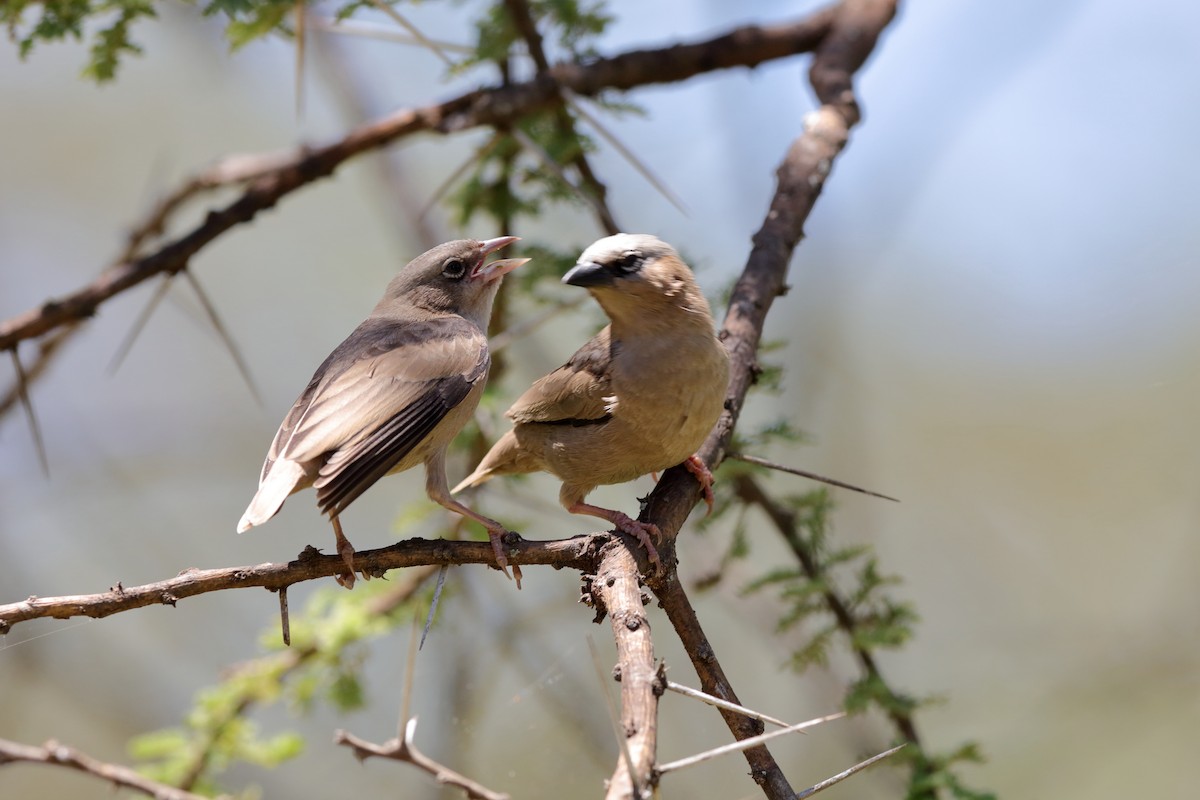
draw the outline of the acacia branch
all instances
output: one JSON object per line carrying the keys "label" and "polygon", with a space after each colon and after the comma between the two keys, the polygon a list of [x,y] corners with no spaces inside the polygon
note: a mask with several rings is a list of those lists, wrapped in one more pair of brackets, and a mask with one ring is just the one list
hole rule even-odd
{"label": "acacia branch", "polygon": [[851,609],[851,601],[843,597],[829,582],[815,555],[804,541],[797,524],[794,512],[774,501],[751,475],[739,475],[734,480],[734,491],[743,502],[759,507],[773,523],[793,553],[807,577],[823,586],[821,597],[839,629],[846,635],[849,646],[867,679],[878,686],[897,702],[882,704],[884,711],[903,738],[920,748],[921,742],[914,719],[908,707],[885,680],[871,651],[860,642],[858,633],[861,626]]}
{"label": "acacia branch", "polygon": [[[252,566],[211,569],[188,569],[173,578],[133,587],[117,586],[103,593],[41,598],[34,596],[23,601],[0,606],[0,634],[7,634],[16,623],[37,618],[66,619],[79,616],[99,618],[151,605],[175,605],[181,599],[211,592],[239,588],[260,587],[276,592],[299,582],[336,575],[345,571],[345,564],[338,555],[323,555],[310,545],[297,559],[283,564],[266,563]],[[392,569],[415,566],[450,564],[484,564],[495,567],[495,557],[490,544],[483,542],[414,539],[406,539],[384,548],[356,551],[355,568],[377,577]],[[510,564],[521,565],[539,564],[591,572],[596,568],[600,547],[608,538],[608,534],[590,534],[552,541],[506,541],[505,548]]]}
{"label": "acacia branch", "polygon": [[[240,199],[208,213],[200,224],[151,253],[117,263],[84,288],[0,323],[0,350],[10,349],[20,341],[40,336],[61,325],[93,316],[104,301],[156,274],[179,271],[206,246],[235,227],[248,222],[292,192],[333,173],[346,160],[418,133],[449,134],[481,126],[507,127],[523,116],[562,102],[562,89],[588,98],[609,90],[623,91],[649,85],[678,82],[723,68],[746,67],[810,51],[823,41],[833,22],[835,9],[825,9],[800,20],[768,26],[749,25],[703,41],[635,51],[582,63],[560,63],[530,81],[479,89],[439,104],[398,110],[378,120],[354,128],[338,140],[316,147],[300,147],[287,153],[265,156],[261,173],[248,166],[239,175],[253,173]],[[178,205],[177,197],[194,194],[187,186],[163,202],[143,228],[159,229],[168,212]]]}
{"label": "acacia branch", "polygon": [[[848,0],[833,9],[834,20],[816,48],[809,78],[821,106],[805,118],[805,131],[792,143],[777,171],[778,185],[763,223],[753,238],[753,247],[733,292],[720,334],[731,356],[731,373],[724,413],[698,453],[711,468],[721,463],[749,390],[759,371],[756,356],[766,317],[775,298],[783,295],[789,262],[803,234],[804,226],[836,159],[846,145],[850,129],[862,118],[853,91],[853,77],[873,50],[879,36],[896,13],[896,0]],[[648,581],[684,644],[706,692],[735,703],[739,702],[715,655],[673,569]],[[669,561],[680,527],[700,497],[700,484],[681,466],[667,471],[647,500],[641,519],[655,523],[668,540]],[[755,780],[771,800],[791,800],[795,794],[765,746],[744,751]],[[735,738],[744,739],[762,733],[762,723],[729,711],[721,711]]]}
{"label": "acacia branch", "polygon": [[338,730],[335,734],[334,743],[350,746],[356,758],[361,761],[373,756],[409,763],[434,777],[439,784],[452,786],[460,790],[471,800],[509,800],[509,795],[491,790],[479,783],[441,764],[419,751],[413,743],[417,718],[413,716],[405,727],[404,738],[396,738],[382,744],[370,742],[343,730]]}
{"label": "acacia branch", "polygon": [[[544,51],[543,40],[526,0],[505,0],[505,6],[514,25],[523,40],[540,76],[549,71],[551,67]],[[600,225],[610,236],[621,231],[606,201],[607,189],[596,175],[581,145],[570,161],[579,173],[584,190],[589,192]],[[555,110],[555,121],[560,130],[575,140],[580,140],[573,119],[567,109],[565,98],[560,94],[560,103]]]}
{"label": "acacia branch", "polygon": [[61,766],[80,771],[111,783],[115,786],[135,790],[158,800],[206,800],[205,797],[152,780],[125,766],[100,761],[75,749],[50,740],[40,747],[25,745],[0,738],[0,766],[20,762]]}
{"label": "acacia branch", "polygon": [[621,684],[621,734],[626,738],[622,753],[628,753],[628,762],[620,757],[609,783],[606,800],[636,799],[650,796],[654,765],[657,757],[657,723],[658,699],[666,689],[665,678],[655,660],[650,624],[643,604],[638,562],[629,539],[614,537],[610,544],[604,547],[596,573],[585,578],[586,596],[597,612],[597,620],[608,615],[616,645],[618,659],[614,674]]}

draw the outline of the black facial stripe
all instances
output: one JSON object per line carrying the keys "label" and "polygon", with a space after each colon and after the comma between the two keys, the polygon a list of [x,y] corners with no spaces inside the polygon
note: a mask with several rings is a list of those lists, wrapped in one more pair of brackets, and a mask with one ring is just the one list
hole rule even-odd
{"label": "black facial stripe", "polygon": [[618,258],[612,261],[608,266],[611,272],[620,275],[628,275],[639,271],[645,263],[645,256],[639,252],[631,250],[624,253]]}

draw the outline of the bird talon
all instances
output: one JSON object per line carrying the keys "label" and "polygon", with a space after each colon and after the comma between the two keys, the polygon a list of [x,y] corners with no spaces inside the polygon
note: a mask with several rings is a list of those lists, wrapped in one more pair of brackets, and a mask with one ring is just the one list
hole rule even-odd
{"label": "bird talon", "polygon": [[645,523],[634,520],[626,515],[622,514],[616,521],[617,527],[627,534],[636,538],[646,551],[649,559],[657,574],[662,568],[662,563],[654,544],[651,540],[651,536],[660,543],[664,540],[661,531],[655,523]]}
{"label": "bird talon", "polygon": [[514,564],[511,569],[511,575],[509,569],[509,563],[504,551],[505,544],[515,544],[521,540],[519,534],[502,528],[498,530],[489,529],[488,532],[498,569],[504,573],[505,577],[515,581],[518,590],[521,589],[522,574],[519,566]]}
{"label": "bird talon", "polygon": [[714,478],[706,464],[696,455],[692,455],[683,462],[688,471],[695,477],[702,489],[704,501],[707,507],[706,517],[713,513],[715,498],[713,490]]}

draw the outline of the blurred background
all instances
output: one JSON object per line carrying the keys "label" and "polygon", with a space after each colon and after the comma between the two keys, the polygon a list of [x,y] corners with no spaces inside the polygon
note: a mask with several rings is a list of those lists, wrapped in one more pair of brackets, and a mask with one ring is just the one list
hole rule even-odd
{"label": "blurred background", "polygon": [[[767,337],[783,340],[784,392],[754,397],[745,425],[784,417],[811,435],[809,444],[771,452],[778,460],[901,497],[900,505],[836,491],[838,541],[871,543],[921,617],[914,641],[881,659],[886,676],[900,689],[946,700],[917,718],[933,749],[978,740],[989,762],[962,770],[967,783],[1012,798],[1194,797],[1191,762],[1200,727],[1199,352],[1199,5],[1165,0],[999,4],[907,3],[859,80],[866,117],[835,167],[792,266],[792,291],[774,306]],[[308,495],[296,496],[272,523],[239,538],[234,532],[275,427],[318,363],[369,310],[396,269],[424,248],[411,216],[483,138],[475,132],[448,139],[421,137],[354,162],[205,249],[191,265],[243,352],[264,401],[257,405],[185,284],[176,284],[114,376],[106,367],[154,290],[148,284],[108,302],[33,389],[52,472],[42,476],[28,426],[19,412],[0,418],[0,603],[147,583],[186,569],[290,560],[308,543],[328,550],[333,538]],[[316,35],[307,72],[307,111],[296,119],[292,44],[273,38],[229,55],[218,22],[185,5],[163,5],[159,19],[133,28],[146,54],[126,61],[115,83],[99,88],[78,78],[84,45],[40,46],[22,63],[11,44],[0,45],[0,315],[6,319],[93,280],[156,199],[219,157],[326,140],[387,110],[451,97],[469,84],[446,82],[430,53],[385,41]],[[418,741],[428,753],[514,797],[595,796],[617,753],[585,643],[590,633],[611,661],[611,634],[578,605],[577,575],[528,568],[522,593],[492,569],[458,568],[417,666]],[[53,736],[105,760],[127,762],[130,735],[177,724],[197,692],[277,632],[276,598],[256,589],[213,594],[96,621],[29,621],[0,641],[0,736],[34,745]],[[801,58],[633,92],[649,114],[608,123],[687,204],[681,215],[608,146],[593,159],[622,227],[656,234],[684,250],[713,298],[739,273],[774,186],[773,171],[812,105]],[[394,734],[407,633],[365,648],[367,707],[345,716],[323,707],[294,719],[277,706],[254,717],[265,732],[297,729],[309,739],[305,753],[281,770],[236,767],[226,785],[258,785],[266,796],[438,796],[428,777],[400,764],[359,763],[329,740],[334,727],[380,742]],[[799,634],[771,635],[781,609],[767,592],[744,597],[737,590],[781,559],[774,531],[760,521],[751,527],[752,556],[696,602],[726,669],[746,704],[795,721],[833,711],[854,672],[841,662],[797,676],[786,665]],[[729,25],[794,18],[816,4],[618,3],[601,51],[705,37]],[[871,719],[833,723],[772,747],[795,786],[807,786],[886,746],[888,729]],[[535,539],[590,530],[556,506],[557,483],[543,476],[491,489],[475,503]],[[351,541],[367,549],[412,533],[397,515],[423,500],[422,479],[414,472],[382,482],[344,516]],[[498,408],[578,346],[599,320],[589,307],[514,345]],[[730,734],[711,711],[670,695],[662,704],[664,761],[726,742]],[[22,765],[0,768],[0,797],[109,797],[107,785],[62,770]],[[664,797],[756,797],[739,755],[669,777]],[[569,250],[601,235],[583,209],[514,232]],[[468,43],[471,4],[423,4],[411,16],[431,36]],[[725,546],[720,529],[680,540],[681,572],[689,580],[711,573]],[[828,797],[896,798],[903,781],[882,767],[832,790]],[[660,611],[650,610],[657,646],[675,681],[697,682]],[[593,495],[629,511],[652,484],[646,480]],[[495,235],[493,229],[457,228],[436,208],[428,226],[445,237]],[[802,479],[775,476],[778,491],[803,491]],[[294,610],[320,587],[294,587]],[[439,535],[436,515],[420,533]]]}

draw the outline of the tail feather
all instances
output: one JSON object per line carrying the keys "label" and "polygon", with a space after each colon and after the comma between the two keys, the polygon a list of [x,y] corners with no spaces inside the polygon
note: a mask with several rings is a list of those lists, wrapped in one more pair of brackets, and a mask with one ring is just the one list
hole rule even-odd
{"label": "tail feather", "polygon": [[514,430],[510,430],[497,440],[472,473],[453,488],[451,493],[456,494],[466,488],[477,486],[498,475],[534,471],[538,467],[525,468],[517,463],[521,452]]}
{"label": "tail feather", "polygon": [[495,475],[491,468],[485,468],[486,458],[485,462],[480,464],[473,473],[460,482],[451,490],[451,494],[456,494],[464,489],[477,486],[485,482]]}
{"label": "tail feather", "polygon": [[273,463],[238,524],[237,533],[243,533],[253,527],[265,523],[278,512],[289,495],[307,485],[308,474],[300,463],[282,459]]}

